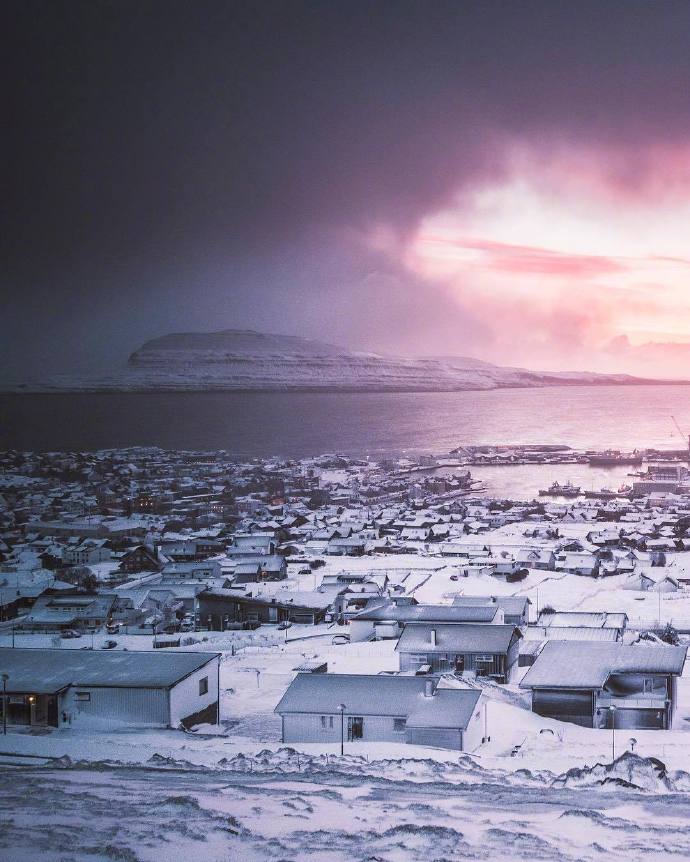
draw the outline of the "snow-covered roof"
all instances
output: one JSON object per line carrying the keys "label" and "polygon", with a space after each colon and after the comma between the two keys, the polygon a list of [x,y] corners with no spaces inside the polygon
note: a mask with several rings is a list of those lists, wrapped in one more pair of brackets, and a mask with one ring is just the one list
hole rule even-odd
{"label": "snow-covered roof", "polygon": [[70,685],[139,688],[169,688],[190,674],[216,658],[218,653],[143,651],[101,651],[0,648],[0,666],[9,677],[7,687],[9,692],[40,693],[54,693]]}
{"label": "snow-covered roof", "polygon": [[337,715],[341,704],[345,706],[344,714],[407,717],[409,725],[421,727],[448,727],[462,729],[467,725],[482,692],[471,689],[438,689],[432,694],[426,694],[430,680],[420,677],[385,675],[298,673],[274,710],[277,714],[300,713]]}
{"label": "snow-covered roof", "polygon": [[678,675],[682,673],[687,651],[687,647],[632,645],[613,643],[553,640],[548,642],[519,685],[524,688],[602,688],[611,674],[624,673],[657,673]]}
{"label": "snow-covered roof", "polygon": [[[395,649],[401,652],[420,652],[425,653],[440,652],[463,653],[502,653],[507,651],[514,637],[521,637],[519,630],[512,625],[454,624],[443,624],[437,625],[429,624],[411,623],[406,625]],[[435,644],[431,644],[431,631],[435,631]]]}

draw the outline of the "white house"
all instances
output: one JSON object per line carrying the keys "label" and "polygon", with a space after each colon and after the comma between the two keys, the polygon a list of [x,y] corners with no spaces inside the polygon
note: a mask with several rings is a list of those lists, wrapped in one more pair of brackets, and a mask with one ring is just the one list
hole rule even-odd
{"label": "white house", "polygon": [[144,651],[94,651],[51,649],[22,649],[0,648],[0,670],[7,675],[7,718],[10,725],[107,728],[113,725],[143,727],[175,727],[218,721],[219,697],[219,653]]}

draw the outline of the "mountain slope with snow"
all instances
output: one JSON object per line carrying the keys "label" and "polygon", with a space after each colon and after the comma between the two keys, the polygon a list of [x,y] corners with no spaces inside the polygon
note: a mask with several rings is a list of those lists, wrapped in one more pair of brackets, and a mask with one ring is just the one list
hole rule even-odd
{"label": "mountain slope with snow", "polygon": [[469,357],[431,357],[409,358],[351,351],[329,344],[293,336],[264,334],[246,330],[226,330],[212,333],[174,333],[148,341],[130,356],[126,367],[110,375],[97,377],[55,377],[49,380],[12,386],[13,391],[314,391],[442,391],[483,390],[501,388],[607,384],[625,385],[654,382],[628,376],[579,372],[537,372],[519,368],[503,367]]}

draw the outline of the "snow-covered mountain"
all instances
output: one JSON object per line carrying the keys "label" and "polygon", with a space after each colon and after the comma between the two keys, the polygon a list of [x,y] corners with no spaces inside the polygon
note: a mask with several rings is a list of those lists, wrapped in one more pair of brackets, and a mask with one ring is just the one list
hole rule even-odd
{"label": "snow-covered mountain", "polygon": [[247,330],[226,330],[212,333],[174,333],[148,341],[131,355],[126,366],[111,375],[88,377],[65,376],[13,386],[14,391],[148,391],[165,390],[188,391],[303,391],[307,390],[378,391],[435,391],[478,390],[513,387],[538,387],[558,385],[631,384],[647,382],[627,375],[610,375],[585,372],[536,372],[518,368],[502,367],[468,357],[437,357],[409,358],[351,351],[329,344],[293,336],[265,334]]}

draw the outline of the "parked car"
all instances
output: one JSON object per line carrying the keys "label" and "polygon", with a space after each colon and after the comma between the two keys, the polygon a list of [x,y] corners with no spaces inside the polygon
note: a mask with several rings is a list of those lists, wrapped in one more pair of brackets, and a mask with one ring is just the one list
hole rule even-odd
{"label": "parked car", "polygon": [[194,621],[183,621],[180,625],[180,632],[190,632],[194,630]]}
{"label": "parked car", "polygon": [[108,634],[116,634],[120,632],[123,627],[123,624],[119,622],[111,623],[106,625],[106,630]]}
{"label": "parked car", "polygon": [[284,620],[277,625],[277,629],[280,630],[285,630],[291,627],[292,624],[293,623],[287,620]]}
{"label": "parked car", "polygon": [[101,647],[101,649],[113,649],[117,647],[117,641],[110,639],[105,641],[104,642]]}
{"label": "parked car", "polygon": [[260,621],[254,620],[248,620],[246,621],[239,621],[227,622],[225,626],[226,630],[254,630],[260,627]]}
{"label": "parked car", "polygon": [[350,634],[338,634],[333,636],[332,641],[332,645],[342,645],[350,643]]}
{"label": "parked car", "polygon": [[78,631],[73,629],[64,629],[60,634],[61,638],[65,639],[69,639],[80,638],[82,634]]}

